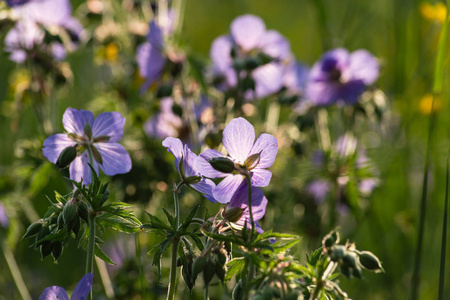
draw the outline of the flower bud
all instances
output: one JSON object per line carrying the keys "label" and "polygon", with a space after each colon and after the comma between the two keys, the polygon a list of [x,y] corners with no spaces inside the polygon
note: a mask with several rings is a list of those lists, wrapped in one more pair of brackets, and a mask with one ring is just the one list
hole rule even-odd
{"label": "flower bud", "polygon": [[202,177],[198,176],[191,176],[184,179],[184,180],[186,184],[193,184],[197,183],[201,181]]}
{"label": "flower bud", "polygon": [[205,267],[207,263],[207,257],[203,256],[198,256],[194,261],[192,268],[192,273],[195,277],[200,273],[202,272]]}
{"label": "flower bud", "polygon": [[235,223],[236,222],[241,218],[245,209],[244,209],[237,207],[231,207],[227,206],[225,210],[223,211],[222,215],[225,220]]}
{"label": "flower bud", "polygon": [[42,243],[40,250],[42,258],[43,259],[47,256],[51,254],[53,249],[53,243],[49,242],[50,241],[46,241]]}
{"label": "flower bud", "polygon": [[260,153],[256,153],[251,155],[245,160],[244,165],[249,169],[247,170],[251,170],[253,169],[259,164],[260,160]]}
{"label": "flower bud", "polygon": [[246,59],[245,59],[244,63],[245,65],[245,69],[249,71],[253,70],[262,65],[263,63],[260,57],[256,56],[257,57],[250,57]]}
{"label": "flower bud", "polygon": [[59,258],[62,253],[63,247],[61,242],[54,242],[53,244],[52,255],[56,261]]}
{"label": "flower bud", "polygon": [[71,147],[66,147],[60,154],[56,162],[56,166],[61,169],[63,169],[69,166],[75,159],[77,155],[77,151],[76,146],[69,146]]}
{"label": "flower bud", "polygon": [[25,234],[22,238],[22,239],[34,236],[34,235],[38,234],[38,233],[42,227],[43,223],[43,221],[42,219],[30,225],[27,230]]}
{"label": "flower bud", "polygon": [[356,254],[354,252],[346,251],[346,252],[343,258],[343,263],[349,267],[354,269],[355,268],[357,267],[356,260]]}
{"label": "flower bud", "polygon": [[211,159],[210,158],[209,162],[214,169],[221,172],[226,173],[232,173],[235,169],[235,165],[233,161],[228,158],[224,157],[215,157]]}
{"label": "flower bud", "polygon": [[340,237],[338,232],[336,231],[332,231],[323,238],[322,243],[323,247],[325,248],[329,248],[338,243],[339,243]]}
{"label": "flower bud", "polygon": [[217,276],[221,281],[223,283],[224,281],[226,270],[224,266],[219,264],[215,264],[215,273]]}
{"label": "flower bud", "polygon": [[360,264],[365,268],[369,270],[377,272],[381,272],[384,271],[382,267],[381,263],[377,257],[375,255],[368,251],[361,251],[359,255]]}
{"label": "flower bud", "polygon": [[214,275],[216,272],[216,265],[212,263],[207,263],[204,268],[203,271],[203,277],[205,285],[208,285],[214,276]]}
{"label": "flower bud", "polygon": [[62,212],[63,216],[64,224],[66,225],[72,221],[77,215],[77,206],[71,201],[69,201],[64,207]]}
{"label": "flower bud", "polygon": [[88,222],[88,211],[86,203],[82,201],[79,201],[77,207],[77,212],[80,218],[81,218],[86,222]]}
{"label": "flower bud", "polygon": [[341,259],[343,258],[347,251],[346,250],[345,246],[339,245],[337,245],[333,247],[332,246],[330,256],[331,260],[337,262]]}

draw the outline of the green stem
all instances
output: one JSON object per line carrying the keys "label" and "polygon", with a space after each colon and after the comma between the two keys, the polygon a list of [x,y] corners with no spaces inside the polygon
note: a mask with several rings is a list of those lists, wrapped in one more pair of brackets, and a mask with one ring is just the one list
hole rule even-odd
{"label": "green stem", "polygon": [[[250,239],[251,243],[253,240],[253,236],[255,229],[255,225],[253,216],[252,205],[252,189],[250,173],[248,171],[246,175],[246,176],[248,187],[248,203],[250,218],[251,226]],[[245,227],[244,229],[246,229]]]}
{"label": "green stem", "polygon": [[141,286],[142,299],[145,300],[147,300],[146,299],[145,278],[143,274],[143,268],[141,260],[141,249],[140,245],[139,234],[135,234],[135,248],[137,260],[139,271],[139,279]]}
{"label": "green stem", "polygon": [[[93,273],[94,251],[95,247],[96,229],[96,222],[95,218],[96,218],[95,214],[91,213],[89,213],[88,220],[89,232],[89,236],[87,252],[86,267],[86,272],[84,273]],[[90,294],[90,299],[92,299],[92,290]]]}
{"label": "green stem", "polygon": [[320,292],[323,288],[328,277],[332,275],[338,265],[338,264],[332,261],[330,261],[327,267],[320,278],[318,278],[317,282],[316,287],[313,294],[311,294],[310,300],[314,300],[319,299]]}
{"label": "green stem", "polygon": [[178,230],[180,219],[179,204],[179,200],[178,195],[180,190],[178,185],[173,192],[174,198],[174,206],[176,221],[176,226]]}
{"label": "green stem", "polygon": [[173,239],[172,246],[171,262],[170,271],[170,280],[168,290],[168,292],[166,300],[170,300],[174,299],[176,282],[177,264],[177,256],[178,250],[179,240],[178,236]]}
{"label": "green stem", "polygon": [[101,258],[95,257],[95,262],[97,265],[98,270],[105,292],[107,299],[115,299],[114,290],[112,286],[112,283],[107,270],[105,263]]}
{"label": "green stem", "polygon": [[6,241],[4,241],[0,243],[2,247],[2,251],[6,260],[6,262],[9,268],[12,275],[14,281],[21,296],[24,300],[30,300],[32,299],[25,283],[21,275],[21,273],[11,249],[6,243]]}
{"label": "green stem", "polygon": [[441,254],[440,263],[439,288],[438,300],[443,300],[444,298],[445,275],[446,254],[447,234],[447,226],[448,204],[449,182],[449,157],[447,158],[446,175],[446,185],[444,205],[443,227],[442,234]]}
{"label": "green stem", "polygon": [[206,284],[204,288],[204,300],[209,300],[209,284]]}

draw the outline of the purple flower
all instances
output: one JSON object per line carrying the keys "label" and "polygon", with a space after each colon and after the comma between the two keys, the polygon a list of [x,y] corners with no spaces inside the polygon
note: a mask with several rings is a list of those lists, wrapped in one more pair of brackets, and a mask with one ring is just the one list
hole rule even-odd
{"label": "purple flower", "polygon": [[314,180],[308,184],[306,188],[306,192],[311,196],[312,196],[316,203],[316,204],[320,204],[324,202],[325,202],[329,192],[330,192],[332,187],[330,182],[326,180]]}
{"label": "purple flower", "polygon": [[55,28],[61,28],[69,32],[71,40],[64,45],[73,51],[77,44],[73,41],[78,41],[81,37],[83,29],[81,25],[76,19],[71,16],[71,6],[69,0],[42,0],[38,1],[14,1],[14,10],[18,17],[18,21],[14,27],[9,31],[5,38],[5,51],[11,52],[10,59],[18,63],[24,63],[27,57],[27,52],[38,50],[46,52],[52,55],[55,59],[60,60],[64,59],[66,54],[66,48],[59,42],[54,41],[47,45],[44,44],[45,32],[41,26],[47,27],[50,32],[55,32]]}
{"label": "purple flower", "polygon": [[[235,118],[226,127],[223,132],[223,143],[230,156],[229,158],[239,167],[250,171],[252,186],[261,187],[267,186],[271,180],[272,173],[266,169],[273,165],[278,149],[278,143],[276,138],[269,134],[261,134],[255,142],[255,132],[253,126],[246,120],[242,118]],[[196,161],[195,164],[196,169],[204,176],[212,178],[225,177],[213,190],[213,195],[216,200],[221,203],[228,203],[239,187],[245,179],[245,176],[237,172],[229,173],[223,173],[214,169],[209,162],[212,158],[226,156],[215,150],[209,149],[202,153]]]}
{"label": "purple flower", "polygon": [[29,2],[31,2],[34,0],[6,0],[6,3],[11,7],[15,6],[19,6]]}
{"label": "purple flower", "polygon": [[[248,184],[245,182],[243,182],[231,199],[226,209],[237,208],[244,209],[242,215],[239,220],[234,223],[241,227],[251,228],[251,222],[249,210],[248,193]],[[264,195],[261,189],[252,186],[252,210],[253,218],[257,232],[261,233],[265,232],[261,228],[257,221],[261,219],[265,214],[266,208],[268,201]]]}
{"label": "purple flower", "polygon": [[[84,275],[75,288],[70,299],[71,300],[86,300],[90,292],[92,287],[93,277],[93,273],[89,273]],[[66,291],[62,287],[58,286],[52,286],[45,289],[41,295],[40,294],[39,300],[69,300],[69,296]]]}
{"label": "purple flower", "polygon": [[[196,176],[202,176],[199,172],[195,167],[195,162],[198,156],[192,152],[185,144],[183,148],[182,142],[176,138],[168,137],[163,141],[162,145],[168,149],[175,157],[175,165],[180,175],[183,180],[189,177]],[[189,184],[191,187],[200,193],[206,198],[213,203],[217,202],[212,195],[212,191],[215,186],[214,182],[212,180],[205,178],[201,178],[199,182]]]}
{"label": "purple flower", "polygon": [[[238,75],[241,80],[249,75],[255,83],[254,91],[250,90],[246,91],[246,99],[262,98],[279,91],[283,86],[283,77],[287,68],[287,62],[292,60],[289,42],[280,34],[276,31],[272,30],[267,30],[263,21],[258,17],[251,15],[243,15],[235,19],[230,26],[230,35],[224,35],[215,39],[211,47],[210,54],[213,64],[213,73],[217,76],[225,78],[225,89],[236,87],[238,82]],[[238,60],[240,64],[244,63],[243,70],[236,70]]]}
{"label": "purple flower", "polygon": [[136,59],[138,64],[140,77],[145,78],[145,83],[141,86],[141,92],[145,92],[149,87],[161,77],[166,61],[163,51],[165,46],[164,39],[168,36],[173,33],[175,17],[173,11],[168,11],[168,16],[158,16],[158,20],[153,20],[149,25],[149,33],[147,36],[147,41],[137,47]]}
{"label": "purple flower", "polygon": [[318,62],[316,62],[310,71],[306,91],[307,97],[316,105],[331,105],[336,103],[341,104],[355,104],[360,96],[368,86],[374,83],[377,79],[379,75],[379,65],[377,59],[366,50],[358,50],[351,53],[344,49],[338,48],[325,53]]}
{"label": "purple flower", "polygon": [[68,108],[65,112],[63,118],[63,125],[67,133],[65,134],[56,134],[51,136],[44,141],[43,155],[53,163],[56,163],[62,151],[69,147],[76,147],[77,155],[73,162],[70,165],[70,178],[76,181],[83,179],[84,184],[89,184],[91,181],[91,173],[88,164],[90,160],[88,148],[92,148],[93,158],[93,166],[98,175],[98,169],[100,166],[104,173],[110,176],[129,172],[131,168],[131,160],[129,155],[126,151],[123,146],[117,143],[122,137],[125,120],[119,112],[108,112],[100,114],[94,121],[94,117],[93,112]]}
{"label": "purple flower", "polygon": [[6,213],[6,210],[3,204],[0,201],[0,226],[6,228],[8,227],[9,221],[8,217]]}

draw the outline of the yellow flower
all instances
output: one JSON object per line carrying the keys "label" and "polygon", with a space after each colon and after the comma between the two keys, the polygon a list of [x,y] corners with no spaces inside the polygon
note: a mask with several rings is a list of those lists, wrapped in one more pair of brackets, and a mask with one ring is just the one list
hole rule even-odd
{"label": "yellow flower", "polygon": [[113,62],[117,60],[118,52],[119,52],[119,48],[116,44],[111,42],[105,46],[105,56],[106,60]]}
{"label": "yellow flower", "polygon": [[437,21],[441,23],[443,23],[444,22],[447,15],[447,11],[446,6],[441,2],[436,3],[438,4],[433,5],[429,3],[423,1],[420,5],[420,12],[423,17],[428,20],[433,21]]}
{"label": "yellow flower", "polygon": [[[420,101],[419,105],[419,109],[421,113],[425,114],[429,114],[431,113],[433,97],[432,94],[425,94]],[[440,110],[441,108],[441,103],[438,97],[437,96],[434,102],[434,108],[433,108],[435,112]]]}

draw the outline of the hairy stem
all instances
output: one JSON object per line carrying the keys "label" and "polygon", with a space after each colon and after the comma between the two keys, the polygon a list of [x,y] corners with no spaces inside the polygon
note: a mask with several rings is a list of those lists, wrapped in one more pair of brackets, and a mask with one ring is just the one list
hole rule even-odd
{"label": "hairy stem", "polygon": [[[89,273],[93,273],[94,251],[95,247],[96,229],[96,222],[95,218],[96,218],[95,214],[91,213],[90,213],[88,217],[89,235],[86,264],[86,274]],[[92,290],[90,294],[90,299],[92,299]]]}
{"label": "hairy stem", "polygon": [[167,300],[171,300],[174,299],[176,283],[177,263],[177,256],[179,241],[179,239],[180,238],[176,237],[173,239],[172,246],[171,262],[170,269],[170,280],[168,289]]}
{"label": "hairy stem", "polygon": [[14,256],[9,245],[7,245],[6,241],[2,241],[4,242],[0,243],[2,247],[2,251],[6,260],[6,262],[9,268],[12,275],[14,281],[21,296],[24,300],[30,300],[32,299],[25,283],[21,275],[21,273]]}

